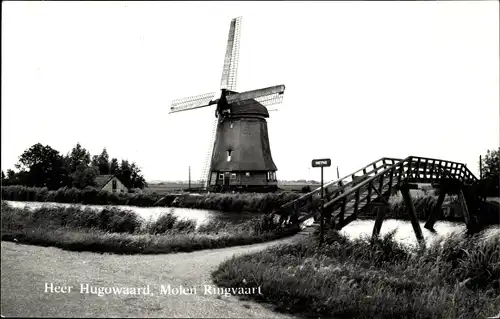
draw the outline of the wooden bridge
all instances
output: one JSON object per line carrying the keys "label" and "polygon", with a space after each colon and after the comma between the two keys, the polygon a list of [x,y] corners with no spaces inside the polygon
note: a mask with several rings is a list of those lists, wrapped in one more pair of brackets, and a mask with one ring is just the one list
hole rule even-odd
{"label": "wooden bridge", "polygon": [[[464,214],[465,223],[470,227],[471,223],[469,212],[476,213],[479,208],[478,199],[474,187],[479,181],[474,175],[464,164],[442,160],[411,156],[405,159],[387,158],[382,158],[345,177],[328,183],[323,186],[324,197],[323,208],[326,223],[338,229],[342,228],[358,217],[360,213],[373,209],[377,207],[377,215],[373,231],[373,236],[378,236],[388,203],[389,197],[398,191],[402,193],[414,231],[419,242],[423,242],[423,236],[411,197],[409,189],[417,189],[419,183],[430,183],[436,188],[440,188],[438,202],[426,223],[424,227],[432,230],[438,217],[446,194],[457,194]],[[283,221],[294,223],[301,223],[309,219],[320,215],[321,207],[320,197],[321,187],[304,195],[297,199],[283,205],[273,213],[280,215]]]}

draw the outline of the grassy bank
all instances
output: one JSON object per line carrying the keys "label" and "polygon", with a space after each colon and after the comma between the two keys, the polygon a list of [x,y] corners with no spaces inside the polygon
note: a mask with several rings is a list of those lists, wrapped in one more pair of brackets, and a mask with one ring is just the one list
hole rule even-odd
{"label": "grassy bank", "polygon": [[2,223],[2,240],[13,241],[30,244],[46,246],[53,246],[69,250],[78,251],[108,252],[122,254],[154,254],[227,247],[237,245],[244,245],[262,242],[280,238],[296,233],[298,229],[278,226],[272,219],[265,217],[258,218],[237,224],[214,222],[197,227],[196,223],[191,220],[181,220],[171,214],[164,214],[154,222],[143,221],[134,212],[112,208],[106,208],[101,211],[78,207],[42,207],[35,210],[14,208],[2,201],[1,219]]}
{"label": "grassy bank", "polygon": [[93,205],[126,205],[144,207],[153,207],[158,200],[163,199],[157,204],[160,206],[205,209],[233,212],[269,212],[287,202],[300,196],[300,194],[288,192],[276,193],[235,193],[187,194],[189,193],[165,195],[153,194],[115,193],[104,191],[100,191],[94,188],[88,188],[84,190],[80,190],[75,188],[64,188],[54,191],[50,191],[46,188],[42,188],[19,186],[2,186],[2,200],[23,201],[53,202],[64,203],[75,203]]}
{"label": "grassy bank", "polygon": [[168,205],[174,207],[192,208],[205,209],[232,212],[269,212],[294,199],[298,198],[302,194],[292,193],[212,193],[207,194],[179,196]]}
{"label": "grassy bank", "polygon": [[402,246],[393,240],[393,233],[371,243],[367,240],[350,240],[331,230],[326,245],[319,249],[315,237],[306,238],[301,242],[231,259],[222,264],[213,274],[214,281],[222,287],[252,287],[261,286],[262,295],[249,295],[253,298],[274,304],[278,311],[293,313],[312,318],[481,318],[496,315],[500,310],[500,250],[500,235],[486,241],[477,236],[467,240],[455,236],[433,244],[430,248],[419,250]]}
{"label": "grassy bank", "polygon": [[[196,194],[184,193],[161,196],[157,194],[115,193],[89,188],[82,190],[74,188],[62,188],[56,191],[50,191],[45,188],[39,188],[19,186],[3,186],[2,191],[2,200],[71,203],[94,205],[126,205],[142,207],[150,207],[154,206],[204,209],[228,212],[244,212],[267,213],[294,199],[298,198],[302,194],[290,192],[268,193],[208,193]],[[437,203],[437,196],[427,194],[413,197],[414,204],[418,218],[422,220],[427,219]],[[393,196],[390,200],[390,205],[385,218],[409,219],[405,204],[401,196]],[[488,225],[498,223],[500,217],[498,204],[489,203],[484,205],[479,220],[480,224]],[[456,202],[449,214],[441,214],[439,220],[456,221],[463,221],[462,212],[455,208],[460,207],[454,198],[450,200]],[[359,218],[373,218],[374,216],[368,212]],[[319,195],[313,201],[313,206],[319,204]]]}
{"label": "grassy bank", "polygon": [[126,205],[144,207],[153,206],[154,203],[163,196],[155,194],[121,193],[114,193],[89,187],[83,190],[75,188],[70,188],[64,187],[57,190],[48,190],[47,188],[31,187],[15,185],[11,186],[2,186],[2,200],[23,201],[53,202],[64,203],[76,203],[94,205]]}

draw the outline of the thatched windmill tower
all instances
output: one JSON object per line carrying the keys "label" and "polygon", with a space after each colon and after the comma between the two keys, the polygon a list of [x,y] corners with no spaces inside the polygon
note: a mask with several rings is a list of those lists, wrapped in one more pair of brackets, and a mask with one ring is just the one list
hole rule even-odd
{"label": "thatched windmill tower", "polygon": [[215,92],[172,101],[170,113],[191,110],[212,105],[216,105],[215,115],[209,149],[201,179],[208,190],[231,190],[272,191],[277,189],[276,166],[272,159],[266,119],[270,116],[266,106],[282,102],[285,86],[281,85],[239,93],[235,91],[239,53],[239,42],[241,26],[241,16],[231,21],[221,83],[221,94],[217,100]]}

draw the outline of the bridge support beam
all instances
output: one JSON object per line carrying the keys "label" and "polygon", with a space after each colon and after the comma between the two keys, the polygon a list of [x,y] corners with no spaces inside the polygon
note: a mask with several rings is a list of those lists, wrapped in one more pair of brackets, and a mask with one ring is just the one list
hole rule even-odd
{"label": "bridge support beam", "polygon": [[467,205],[462,189],[459,189],[457,193],[458,193],[458,196],[462,211],[466,225],[469,225],[470,221],[470,217]]}
{"label": "bridge support beam", "polygon": [[324,212],[325,224],[327,228],[335,228],[335,221],[332,217],[332,212],[330,208],[324,209],[323,207]]}
{"label": "bridge support beam", "polygon": [[388,204],[375,203],[371,203],[372,205],[375,204],[373,208],[377,210],[376,218],[372,234],[372,240],[378,238],[383,222],[387,208]]}
{"label": "bridge support beam", "polygon": [[401,188],[401,192],[406,205],[412,226],[419,244],[424,245],[425,243],[424,237],[418,221],[414,205],[411,196],[411,195],[409,190],[410,189],[404,186]]}
{"label": "bridge support beam", "polygon": [[431,231],[435,232],[434,227],[434,225],[438,219],[441,212],[442,206],[443,203],[446,195],[446,193],[445,189],[440,189],[439,196],[436,205],[428,218],[428,219],[423,227]]}

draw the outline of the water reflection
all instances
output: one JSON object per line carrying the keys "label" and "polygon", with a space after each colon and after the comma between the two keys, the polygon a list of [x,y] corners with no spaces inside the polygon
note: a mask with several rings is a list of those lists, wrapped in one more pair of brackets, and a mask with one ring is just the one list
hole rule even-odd
{"label": "water reflection", "polygon": [[99,211],[107,207],[116,207],[125,210],[131,210],[146,221],[155,221],[158,217],[164,213],[170,213],[182,219],[196,220],[198,226],[206,223],[210,220],[217,220],[231,222],[237,222],[251,219],[261,215],[254,213],[231,213],[209,210],[182,208],[160,207],[142,207],[121,205],[117,206],[91,205],[74,204],[49,202],[34,202],[12,201],[4,201],[12,206],[18,208],[24,208],[35,209],[43,206],[56,207],[64,207],[77,206],[83,208],[90,208],[94,210]]}
{"label": "water reflection", "polygon": [[[254,213],[232,213],[208,210],[181,208],[155,207],[115,206],[121,209],[131,210],[147,221],[154,221],[163,213],[171,213],[182,219],[188,219],[195,220],[198,226],[206,223],[210,220],[215,220],[231,222],[239,222],[251,219],[261,215]],[[412,245],[416,245],[417,241],[410,221],[388,219],[383,222],[380,234],[382,236],[395,229],[395,239],[405,244]],[[464,223],[442,221],[438,221],[434,226],[436,233],[431,232],[423,227],[426,222],[420,222],[421,228],[427,244],[431,243],[438,238],[447,236],[454,233],[459,234],[464,234],[466,229]],[[340,231],[350,238],[357,238],[365,236],[371,236],[374,224],[374,220],[356,220],[345,227]],[[22,208],[27,207],[31,209],[38,208],[44,206],[51,206],[68,207],[73,205],[98,210],[111,206],[56,203],[36,202],[5,201],[14,207]],[[490,237],[495,236],[500,236],[500,226],[493,226],[489,228],[486,236]],[[312,223],[312,219],[305,222]]]}

